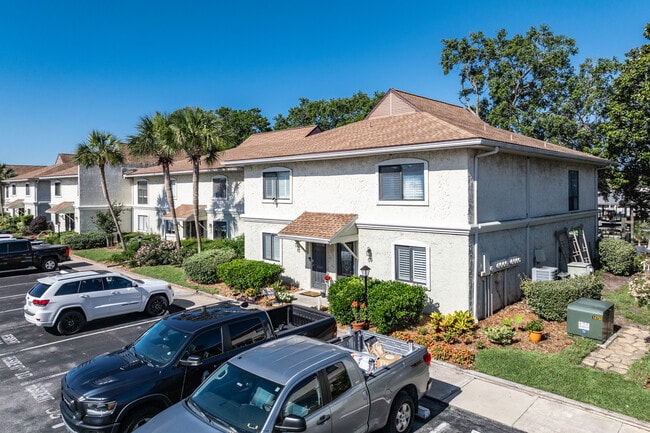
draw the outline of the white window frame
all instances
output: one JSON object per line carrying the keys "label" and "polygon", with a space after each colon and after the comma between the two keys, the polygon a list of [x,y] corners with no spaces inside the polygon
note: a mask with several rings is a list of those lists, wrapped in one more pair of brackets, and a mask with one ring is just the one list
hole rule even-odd
{"label": "white window frame", "polygon": [[[137,200],[136,200],[138,205],[144,205],[148,204],[148,181],[146,180],[138,180],[136,183],[136,192]],[[144,185],[144,188],[141,188],[141,185]],[[143,190],[144,194],[140,194]]]}
{"label": "white window frame", "polygon": [[292,170],[284,167],[274,167],[263,170],[262,175],[262,197],[264,202],[281,202],[290,203],[292,199],[292,178],[293,180]]}
{"label": "white window frame", "polygon": [[[408,158],[400,158],[378,162],[375,167],[377,182],[377,198],[378,204],[383,205],[417,206],[428,205],[428,161],[422,159]],[[398,199],[386,199],[382,198],[382,176],[381,171],[382,167],[397,166],[401,167],[414,164],[422,164],[422,198],[408,199],[410,198],[403,198],[404,194],[404,180],[402,175],[400,190],[402,198]]]}
{"label": "white window frame", "polygon": [[[214,200],[226,200],[228,197],[228,181],[227,177],[223,176],[214,176],[212,179],[212,196]],[[217,191],[215,189],[215,182],[219,181],[219,183],[223,182],[223,195],[217,195]]]}
{"label": "white window frame", "polygon": [[580,191],[579,182],[580,174],[579,170],[575,169],[569,169],[568,172],[568,211],[578,211],[580,208]]}
{"label": "white window frame", "polygon": [[138,232],[147,233],[149,232],[149,216],[147,215],[138,215],[137,218]]}
{"label": "white window frame", "polygon": [[54,191],[53,195],[56,197],[61,197],[62,193],[62,185],[61,181],[55,181],[53,185],[54,187]]}
{"label": "white window frame", "polygon": [[[429,247],[419,242],[405,240],[393,243],[392,247],[393,257],[393,267],[395,280],[408,283],[421,285],[427,287],[429,283],[429,272],[430,251]],[[404,260],[408,260],[409,269],[405,270],[400,269],[400,265]],[[400,252],[407,252],[409,257],[400,256]],[[408,277],[403,276],[407,271]]]}
{"label": "white window frame", "polygon": [[[280,262],[281,254],[281,243],[277,233],[262,232],[262,257],[264,261]],[[271,242],[270,249],[270,255],[267,255],[267,245],[269,241]]]}
{"label": "white window frame", "polygon": [[11,184],[12,196],[16,196],[17,192],[17,188],[16,184]]}
{"label": "white window frame", "polygon": [[224,234],[224,239],[228,239],[229,237],[229,231],[228,222],[224,220],[214,220],[213,223],[213,231],[212,236],[213,234],[214,239],[222,239],[215,236],[217,226],[223,226],[225,235]]}
{"label": "white window frame", "polygon": [[167,219],[166,218],[164,228],[165,230],[165,234],[175,234],[176,227],[175,227],[173,219]]}
{"label": "white window frame", "polygon": [[29,183],[26,183],[25,186],[25,195],[27,196],[31,196],[31,187]]}

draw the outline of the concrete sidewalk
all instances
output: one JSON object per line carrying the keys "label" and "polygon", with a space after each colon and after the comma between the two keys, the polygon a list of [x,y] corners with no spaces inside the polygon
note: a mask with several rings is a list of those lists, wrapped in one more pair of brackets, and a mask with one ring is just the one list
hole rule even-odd
{"label": "concrete sidewalk", "polygon": [[650,432],[650,424],[640,420],[525,386],[438,361],[431,361],[430,374],[433,380],[428,396],[457,408],[468,411],[519,430],[531,433],[556,433],[560,432],[583,433],[635,433]]}

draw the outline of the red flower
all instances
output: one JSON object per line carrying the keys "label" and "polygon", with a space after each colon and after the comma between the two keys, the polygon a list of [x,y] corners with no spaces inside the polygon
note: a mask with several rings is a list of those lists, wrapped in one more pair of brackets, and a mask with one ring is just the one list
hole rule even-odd
{"label": "red flower", "polygon": [[324,276],[324,280],[327,281],[328,281],[332,278],[328,275],[330,274],[325,274]]}

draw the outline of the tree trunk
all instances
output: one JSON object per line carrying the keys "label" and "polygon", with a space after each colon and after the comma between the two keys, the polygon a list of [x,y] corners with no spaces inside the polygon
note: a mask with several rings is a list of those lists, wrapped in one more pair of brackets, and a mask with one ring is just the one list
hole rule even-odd
{"label": "tree trunk", "polygon": [[176,248],[179,249],[181,248],[180,236],[177,224],[177,218],[176,214],[175,203],[171,186],[171,182],[168,164],[163,164],[163,169],[165,186],[168,203],[170,204],[173,221],[175,237]]}
{"label": "tree trunk", "polygon": [[199,214],[199,179],[200,157],[197,159],[193,159],[193,208],[195,228],[197,239],[197,251],[200,253],[202,250],[201,233],[200,229]]}
{"label": "tree trunk", "polygon": [[121,245],[123,250],[126,250],[126,246],[123,237],[120,226],[113,209],[112,204],[110,200],[106,182],[104,166],[100,164],[99,168],[100,174],[103,193],[104,197],[108,204],[108,208],[115,225],[118,236],[118,239]]}

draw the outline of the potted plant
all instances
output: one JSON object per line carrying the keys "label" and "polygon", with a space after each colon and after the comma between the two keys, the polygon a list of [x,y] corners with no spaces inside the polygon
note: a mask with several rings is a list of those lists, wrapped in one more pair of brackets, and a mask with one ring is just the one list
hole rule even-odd
{"label": "potted plant", "polygon": [[352,328],[356,330],[359,329],[364,329],[368,320],[368,316],[367,307],[365,303],[354,300],[351,305],[353,316]]}
{"label": "potted plant", "polygon": [[528,332],[529,336],[529,340],[533,342],[537,342],[541,341],[543,333],[544,327],[543,321],[539,318],[530,320],[525,326],[524,329]]}

